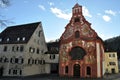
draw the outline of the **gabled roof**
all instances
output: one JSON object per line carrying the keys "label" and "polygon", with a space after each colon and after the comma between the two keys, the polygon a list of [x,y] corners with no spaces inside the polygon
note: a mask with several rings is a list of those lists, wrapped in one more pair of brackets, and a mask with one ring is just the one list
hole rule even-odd
{"label": "gabled roof", "polygon": [[76,3],[73,8],[74,8],[83,7],[77,3]]}
{"label": "gabled roof", "polygon": [[8,27],[2,32],[0,34],[0,44],[16,44],[27,43],[34,32],[35,30],[41,22],[34,22],[36,23],[31,23],[27,24],[19,25]]}

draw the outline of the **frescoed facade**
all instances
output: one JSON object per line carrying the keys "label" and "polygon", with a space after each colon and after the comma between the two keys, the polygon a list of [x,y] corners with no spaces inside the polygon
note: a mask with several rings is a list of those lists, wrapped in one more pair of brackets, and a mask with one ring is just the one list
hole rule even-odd
{"label": "frescoed facade", "polygon": [[65,30],[60,39],[60,43],[59,58],[59,75],[62,76],[69,76],[74,77],[72,76],[83,77],[92,77],[90,78],[97,77],[102,77],[104,73],[104,69],[103,71],[104,65],[103,67],[104,61],[103,57],[104,52],[103,43],[101,39],[97,34],[91,27],[91,23],[88,22],[85,18],[82,13],[82,6],[81,6],[77,3],[72,9],[72,17],[69,23],[66,25]]}

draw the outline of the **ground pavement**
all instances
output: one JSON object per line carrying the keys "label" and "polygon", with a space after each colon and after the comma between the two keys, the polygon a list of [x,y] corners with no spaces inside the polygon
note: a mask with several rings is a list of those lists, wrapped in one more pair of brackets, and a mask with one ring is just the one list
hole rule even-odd
{"label": "ground pavement", "polygon": [[37,75],[25,77],[0,77],[0,80],[120,80],[120,73],[116,74],[113,74],[109,75],[111,74],[107,75],[106,75],[102,78],[85,78],[71,77],[59,77],[59,76],[55,74],[45,75]]}

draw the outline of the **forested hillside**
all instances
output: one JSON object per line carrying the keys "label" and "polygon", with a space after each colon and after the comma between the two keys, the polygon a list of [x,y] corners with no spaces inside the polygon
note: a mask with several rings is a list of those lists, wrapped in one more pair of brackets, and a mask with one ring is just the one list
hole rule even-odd
{"label": "forested hillside", "polygon": [[107,52],[110,52],[108,51],[113,52],[114,51],[118,53],[118,58],[120,58],[120,36],[116,36],[118,37],[111,38],[104,41],[104,45],[106,53]]}

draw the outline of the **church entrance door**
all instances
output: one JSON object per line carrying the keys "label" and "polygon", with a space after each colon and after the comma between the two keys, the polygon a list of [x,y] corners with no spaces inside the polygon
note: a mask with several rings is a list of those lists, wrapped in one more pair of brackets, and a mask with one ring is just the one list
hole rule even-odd
{"label": "church entrance door", "polygon": [[75,64],[73,68],[73,76],[76,77],[80,77],[80,65],[79,64]]}

